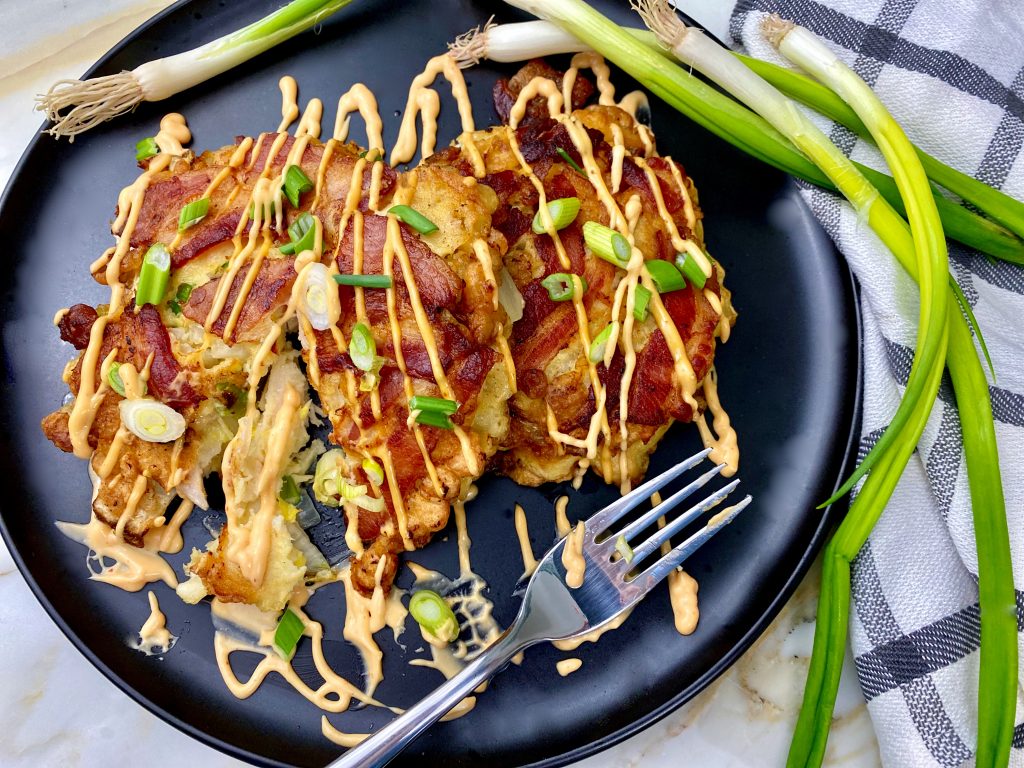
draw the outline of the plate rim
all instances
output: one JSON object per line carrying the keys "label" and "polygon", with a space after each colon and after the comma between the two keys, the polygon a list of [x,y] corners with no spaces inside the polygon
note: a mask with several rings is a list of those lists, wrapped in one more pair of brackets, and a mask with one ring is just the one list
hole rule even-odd
{"label": "plate rim", "polygon": [[[654,725],[695,697],[729,669],[764,633],[796,590],[820,552],[827,535],[848,510],[848,496],[824,509],[806,548],[783,585],[758,618],[729,650],[694,682],[660,705],[629,724],[575,749],[537,761],[522,764],[523,768],[560,768],[607,750]],[[76,636],[29,570],[27,562],[13,542],[6,523],[7,502],[0,501],[0,534],[21,576],[44,611],[74,648],[115,687],[154,716],[204,745],[252,765],[288,768],[284,763],[244,750],[179,718],[138,692]],[[832,489],[837,490],[856,452],[859,437],[863,396],[863,322],[860,303],[860,289],[856,277],[832,240],[827,238],[832,251],[841,262],[839,271],[847,319],[852,322],[850,338],[853,386],[849,402],[848,434],[838,469]],[[193,4],[194,0],[177,0],[136,26],[104,53],[81,75],[82,79],[93,77],[108,65],[109,60],[133,42],[136,37],[186,6]],[[39,143],[48,139],[45,119],[15,165],[0,197],[0,212],[6,209],[18,178]],[[797,190],[797,183],[788,175],[784,186]],[[802,196],[796,195],[800,206],[808,207]],[[814,219],[816,230],[824,232],[822,226]]]}

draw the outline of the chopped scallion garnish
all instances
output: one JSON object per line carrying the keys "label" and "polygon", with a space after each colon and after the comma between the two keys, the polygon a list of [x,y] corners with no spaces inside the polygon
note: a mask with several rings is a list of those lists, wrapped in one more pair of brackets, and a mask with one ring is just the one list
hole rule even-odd
{"label": "chopped scallion garnish", "polygon": [[643,322],[647,316],[649,304],[652,294],[646,287],[641,284],[637,284],[635,288],[633,314],[636,320]]}
{"label": "chopped scallion garnish", "polygon": [[596,364],[604,360],[607,345],[612,332],[613,326],[609,323],[592,341],[589,350],[588,358],[592,363]]}
{"label": "chopped scallion garnish", "polygon": [[313,250],[315,245],[315,216],[305,211],[289,226],[288,231],[290,242],[280,247],[280,252],[287,255],[300,253],[307,250]]}
{"label": "chopped scallion garnish", "polygon": [[438,229],[437,225],[431,221],[422,214],[410,207],[405,205],[394,205],[388,211],[389,214],[393,214],[401,221],[405,223],[421,234],[430,234]]}
{"label": "chopped scallion garnish", "polygon": [[678,268],[670,262],[657,259],[653,259],[645,262],[645,267],[659,293],[665,293],[686,288],[686,282]]}
{"label": "chopped scallion garnish", "polygon": [[450,643],[458,637],[460,630],[458,622],[453,611],[441,595],[431,590],[418,590],[411,596],[409,604],[409,612],[421,627],[435,638],[444,643]]}
{"label": "chopped scallion garnish", "polygon": [[378,462],[370,458],[362,460],[361,466],[364,472],[371,483],[375,486],[381,486],[385,479],[384,470]]}
{"label": "chopped scallion garnish", "polygon": [[585,176],[586,175],[583,169],[564,148],[556,148],[556,152],[561,158],[564,161],[580,174]]}
{"label": "chopped scallion garnish", "polygon": [[141,140],[137,143],[135,148],[137,161],[142,161],[156,155],[160,150],[154,137],[148,137]]}
{"label": "chopped scallion garnish", "polygon": [[452,429],[455,427],[447,414],[441,412],[431,411],[421,411],[416,414],[415,421],[420,424],[446,429]]}
{"label": "chopped scallion garnish", "polygon": [[624,268],[630,260],[632,249],[627,239],[618,232],[597,222],[590,221],[583,224],[583,232],[586,245],[594,255],[618,267]]}
{"label": "chopped scallion garnish", "polygon": [[371,149],[360,152],[358,156],[365,159],[370,164],[383,161],[383,156],[381,151],[376,148],[371,148]]}
{"label": "chopped scallion garnish", "polygon": [[203,220],[206,216],[209,210],[210,204],[210,198],[203,197],[186,204],[181,210],[179,216],[178,231],[183,232]]}
{"label": "chopped scallion garnish", "polygon": [[176,291],[175,299],[182,304],[187,303],[192,293],[194,286],[189,283],[180,283]]}
{"label": "chopped scallion garnish", "polygon": [[125,390],[123,382],[120,376],[119,371],[121,364],[115,361],[111,365],[108,372],[108,382],[111,388],[118,394],[123,397],[125,397]]}
{"label": "chopped scallion garnish", "polygon": [[686,253],[682,253],[677,255],[675,262],[676,266],[683,274],[689,282],[695,286],[699,290],[704,288],[707,278],[703,271],[692,255]]}
{"label": "chopped scallion garnish", "polygon": [[353,364],[361,370],[368,371],[373,368],[376,357],[376,345],[375,340],[370,330],[365,324],[360,322],[355,324],[352,329],[348,351]]}
{"label": "chopped scallion garnish", "polygon": [[285,173],[283,187],[285,195],[293,207],[298,207],[301,199],[301,195],[314,188],[313,182],[309,178],[298,165],[289,165]]}
{"label": "chopped scallion garnish", "polygon": [[393,278],[389,275],[371,275],[361,274],[357,275],[339,274],[332,277],[337,284],[366,288],[391,288],[393,284]]}
{"label": "chopped scallion garnish", "polygon": [[121,420],[125,427],[139,438],[147,442],[164,443],[171,442],[179,438],[185,432],[186,422],[183,416],[165,404],[151,399],[128,399],[119,401],[119,409]]}
{"label": "chopped scallion garnish", "polygon": [[274,634],[273,648],[284,659],[289,660],[293,657],[298,641],[304,633],[305,625],[296,613],[289,608],[286,608],[280,619]]}
{"label": "chopped scallion garnish", "polygon": [[167,287],[170,271],[171,260],[169,251],[163,243],[155,243],[148,250],[143,260],[135,300],[136,306],[140,307],[146,304],[158,305],[162,300]]}
{"label": "chopped scallion garnish", "polygon": [[447,414],[454,414],[458,409],[458,403],[451,400],[441,398],[418,395],[412,397],[409,402],[410,410],[417,410],[425,412],[431,412]]}
{"label": "chopped scallion garnish", "polygon": [[[552,219],[555,230],[562,230],[574,221],[579,212],[581,203],[578,197],[566,197],[547,202],[546,207]],[[546,229],[539,209],[532,222],[532,231],[536,234],[544,234]]]}
{"label": "chopped scallion garnish", "polygon": [[289,504],[296,506],[301,502],[301,495],[298,487],[294,479],[291,475],[287,474],[283,476],[279,494],[279,498]]}
{"label": "chopped scallion garnish", "polygon": [[552,301],[559,302],[572,300],[576,295],[577,280],[579,280],[580,296],[587,290],[587,283],[585,279],[577,275],[566,273],[553,273],[542,280],[541,285],[546,289]]}

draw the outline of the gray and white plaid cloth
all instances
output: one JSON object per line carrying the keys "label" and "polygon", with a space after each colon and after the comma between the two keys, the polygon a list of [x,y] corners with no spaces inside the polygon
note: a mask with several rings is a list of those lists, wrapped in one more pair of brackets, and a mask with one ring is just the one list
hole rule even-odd
{"label": "gray and white plaid cloth", "polygon": [[[852,643],[858,672],[886,766],[972,766],[977,722],[979,623],[977,564],[969,491],[954,393],[946,379],[918,449],[873,534],[853,565]],[[1024,199],[1024,9],[1021,0],[740,0],[731,13],[730,32],[734,42],[758,57],[782,62],[758,30],[765,13],[779,13],[822,36],[873,87],[917,144],[941,160],[1019,199]],[[805,187],[802,194],[860,280],[864,331],[865,393],[861,457],[873,445],[894,413],[908,378],[916,335],[918,305],[915,285],[847,203],[817,188]],[[951,266],[973,307],[995,362],[997,384],[990,387],[1013,554],[1019,630],[1024,631],[1024,267],[993,261],[951,242]],[[837,145],[856,160],[884,169],[877,150],[844,128],[822,121],[821,125]],[[1011,765],[1024,767],[1024,677],[1018,669],[1018,695]],[[1024,635],[1017,636],[1024,660]]]}

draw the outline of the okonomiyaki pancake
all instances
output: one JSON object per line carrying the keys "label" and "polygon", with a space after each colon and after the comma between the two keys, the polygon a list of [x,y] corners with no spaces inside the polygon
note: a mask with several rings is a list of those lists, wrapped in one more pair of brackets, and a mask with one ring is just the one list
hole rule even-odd
{"label": "okonomiyaki pancake", "polygon": [[[483,180],[500,198],[495,224],[509,243],[504,265],[524,298],[523,316],[514,325],[510,343],[519,387],[511,402],[512,428],[496,466],[519,483],[529,485],[570,479],[589,467],[625,489],[645,473],[650,455],[672,421],[692,422],[706,406],[702,386],[712,369],[717,336],[725,336],[735,318],[719,265],[706,254],[696,188],[679,163],[657,155],[651,131],[611,99],[583,107],[596,89],[588,80],[576,76],[568,93],[571,103],[562,107],[563,75],[542,62],[533,62],[494,88],[495,106],[506,125],[475,133],[471,139],[484,157],[487,173]],[[583,236],[586,222],[597,222],[627,237],[630,262],[615,264],[597,257]],[[659,292],[652,283],[650,261],[676,262],[681,254],[704,265],[700,289],[690,280]],[[531,224],[537,211],[547,203],[568,198],[579,200],[579,212],[565,228],[539,232]],[[581,276],[585,290],[570,300],[554,300],[543,282],[553,274]],[[608,328],[612,330],[605,353],[592,355],[593,343]],[[581,53],[573,64],[604,66],[596,58]],[[646,311],[634,315],[639,294],[650,293]]]}

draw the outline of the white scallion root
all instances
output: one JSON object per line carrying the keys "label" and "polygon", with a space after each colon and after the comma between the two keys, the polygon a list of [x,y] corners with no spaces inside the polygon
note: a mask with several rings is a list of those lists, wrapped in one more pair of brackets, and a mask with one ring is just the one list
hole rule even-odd
{"label": "white scallion root", "polygon": [[132,110],[144,100],[143,88],[133,73],[126,71],[117,74],[84,80],[64,79],[53,84],[47,93],[36,95],[36,109],[43,112],[53,124],[46,132],[57,138],[64,136],[73,142],[75,136],[117,116]]}
{"label": "white scallion root", "polygon": [[482,27],[478,26],[460,35],[452,42],[448,44],[448,53],[457,63],[460,69],[466,69],[476,65],[482,60],[487,58],[488,44],[488,34],[491,29],[496,26],[493,15]]}
{"label": "white scallion root", "polygon": [[791,21],[783,19],[780,15],[774,13],[764,17],[761,22],[761,31],[764,36],[774,47],[778,48],[782,41],[790,31],[794,29],[796,25]]}
{"label": "white scallion root", "polygon": [[675,48],[687,33],[687,27],[677,15],[673,7],[665,0],[631,0],[631,7],[638,12],[645,24],[656,36],[662,44],[670,49]]}

